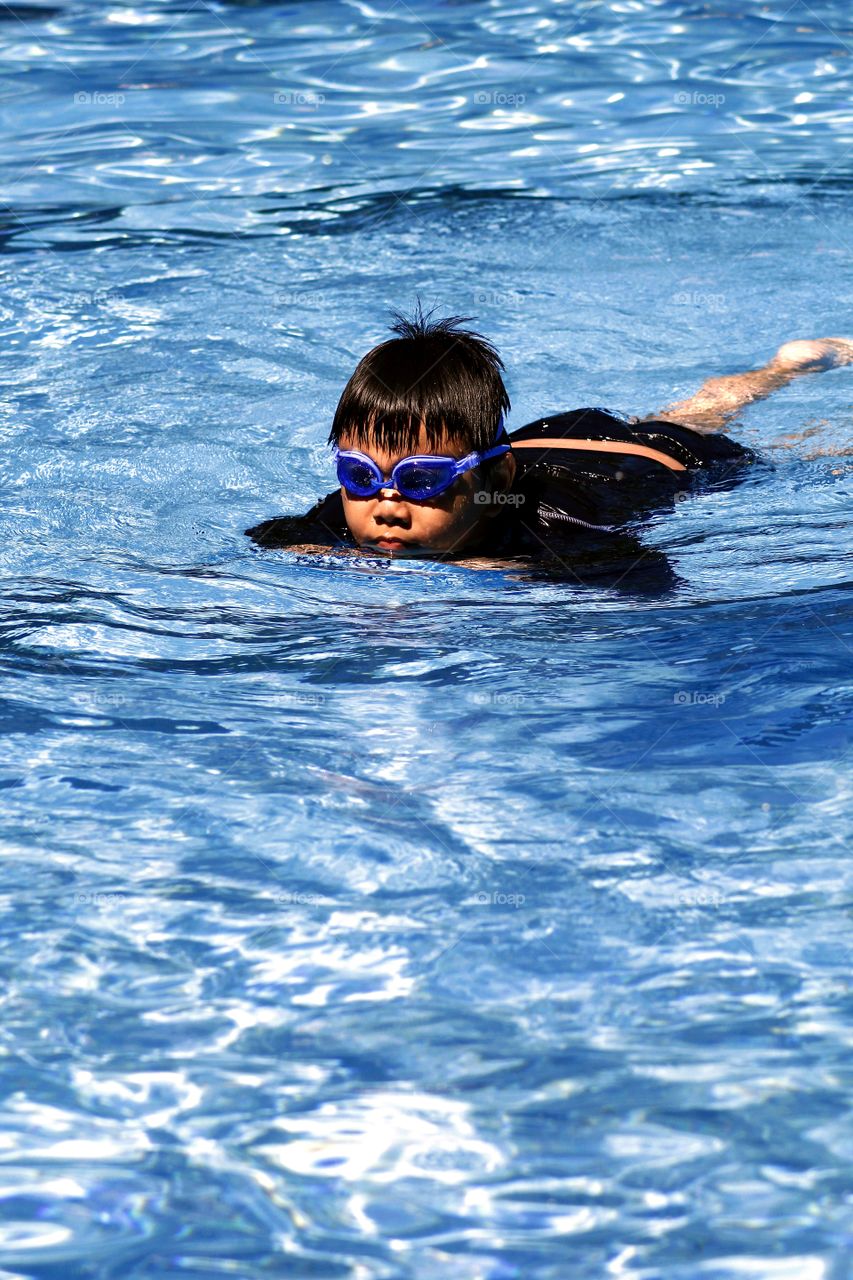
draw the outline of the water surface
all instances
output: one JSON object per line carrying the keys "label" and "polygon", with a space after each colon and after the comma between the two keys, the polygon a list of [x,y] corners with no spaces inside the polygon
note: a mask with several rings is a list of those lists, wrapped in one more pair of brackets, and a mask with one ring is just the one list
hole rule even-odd
{"label": "water surface", "polygon": [[851,395],[848,369],[802,379],[745,412],[732,431],[767,459],[737,488],[713,488],[650,520],[640,536],[672,567],[673,587],[658,593],[429,562],[262,552],[242,532],[266,516],[300,511],[334,486],[325,440],[337,397],[359,357],[387,334],[388,309],[415,301],[472,317],[505,358],[514,427],[552,410],[595,404],[642,415],[690,392],[706,376],[760,365],[787,338],[850,332],[850,19],[846,6],[674,3],[191,4],[11,4],[2,11],[2,254],[3,752],[1,1267],[9,1278],[277,1276],[493,1280],[697,1279],[845,1280],[850,1271],[851,806]]}

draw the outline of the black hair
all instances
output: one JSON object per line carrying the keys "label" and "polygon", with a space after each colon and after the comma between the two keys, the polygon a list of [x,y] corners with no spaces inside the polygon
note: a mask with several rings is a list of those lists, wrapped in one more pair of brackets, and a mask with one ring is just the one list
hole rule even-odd
{"label": "black hair", "polygon": [[367,446],[372,443],[388,451],[417,451],[421,422],[425,422],[429,451],[435,451],[443,437],[466,451],[485,450],[494,442],[499,420],[510,408],[510,401],[500,373],[505,367],[495,347],[479,333],[457,327],[472,317],[453,316],[431,321],[433,309],[424,316],[419,298],[411,320],[393,309],[391,330],[400,336],[378,344],[361,359],[342,392],[327,442],[337,445],[344,434],[352,435],[355,443]]}

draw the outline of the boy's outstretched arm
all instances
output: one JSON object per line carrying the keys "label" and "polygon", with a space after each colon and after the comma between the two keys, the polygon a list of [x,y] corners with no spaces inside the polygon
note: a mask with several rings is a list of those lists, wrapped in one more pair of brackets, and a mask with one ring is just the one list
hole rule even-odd
{"label": "boy's outstretched arm", "polygon": [[853,362],[853,339],[843,338],[808,339],[785,342],[765,366],[757,370],[707,379],[694,395],[683,401],[670,404],[639,421],[668,420],[689,426],[698,431],[712,432],[720,429],[746,405],[767,396],[802,374],[822,371],[837,366]]}

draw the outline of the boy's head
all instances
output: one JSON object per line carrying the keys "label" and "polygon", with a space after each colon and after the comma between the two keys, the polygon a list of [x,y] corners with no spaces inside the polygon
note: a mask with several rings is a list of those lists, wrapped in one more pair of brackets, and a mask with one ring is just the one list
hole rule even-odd
{"label": "boy's head", "polygon": [[398,461],[412,455],[438,455],[460,459],[474,452],[485,453],[495,444],[498,427],[511,405],[501,375],[503,364],[494,347],[478,333],[458,328],[465,316],[429,321],[418,302],[415,318],[408,320],[395,311],[392,331],[400,336],[377,345],[360,361],[341,395],[328,440],[342,450],[356,450],[373,460],[387,483],[371,496],[359,496],[342,485],[343,508],[350,532],[359,544],[402,554],[456,554],[463,548],[470,551],[483,542],[490,520],[502,509],[492,496],[511,487],[515,472],[514,456],[508,450],[465,471],[446,490],[428,498],[407,497],[392,485],[391,472]]}

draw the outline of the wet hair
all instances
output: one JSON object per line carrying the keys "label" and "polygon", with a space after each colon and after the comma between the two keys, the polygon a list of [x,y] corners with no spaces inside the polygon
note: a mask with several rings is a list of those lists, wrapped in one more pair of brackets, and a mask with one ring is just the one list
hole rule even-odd
{"label": "wet hair", "polygon": [[508,412],[511,404],[500,372],[505,368],[494,346],[479,333],[458,327],[472,317],[455,316],[431,320],[433,309],[424,316],[419,298],[414,316],[409,320],[393,309],[391,331],[400,336],[378,344],[361,359],[342,392],[327,442],[337,445],[344,434],[351,435],[357,445],[411,453],[417,450],[421,424],[425,423],[429,451],[436,452],[441,442],[469,451],[487,449],[494,441],[500,416]]}

